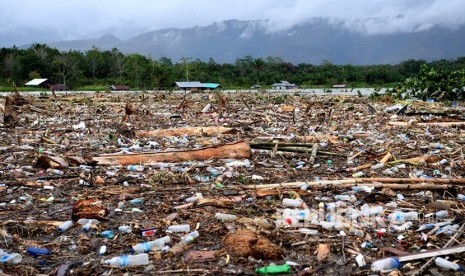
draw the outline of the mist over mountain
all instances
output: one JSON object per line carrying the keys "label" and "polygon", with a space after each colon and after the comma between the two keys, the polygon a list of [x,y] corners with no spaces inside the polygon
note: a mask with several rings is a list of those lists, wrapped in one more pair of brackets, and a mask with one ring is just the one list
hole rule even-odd
{"label": "mist over mountain", "polygon": [[271,32],[267,26],[266,21],[245,21],[231,20],[219,22],[206,26],[180,29],[174,28],[156,30],[140,34],[125,40],[120,39],[110,34],[94,39],[75,40],[52,42],[45,42],[50,46],[66,51],[70,49],[85,51],[95,46],[103,50],[117,48],[125,53],[138,53],[146,55],[150,55],[154,58],[166,57],[170,58],[175,62],[184,57],[205,60],[211,58],[220,63],[233,63],[236,59],[249,55],[255,58],[278,57],[295,64],[302,63],[320,64],[324,60],[337,64],[394,64],[407,59],[423,59],[427,60],[450,59],[465,55],[465,25],[454,29],[436,26],[420,31],[413,32],[378,34],[364,34],[360,32],[350,30],[342,24],[324,19],[315,19],[285,30]]}

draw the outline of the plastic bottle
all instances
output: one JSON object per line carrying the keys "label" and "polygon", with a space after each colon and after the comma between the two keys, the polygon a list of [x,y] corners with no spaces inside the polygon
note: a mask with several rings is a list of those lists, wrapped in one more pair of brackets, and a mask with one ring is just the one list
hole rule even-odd
{"label": "plastic bottle", "polygon": [[378,260],[372,263],[371,268],[371,270],[377,272],[377,271],[388,270],[396,269],[400,268],[401,265],[398,258],[390,257],[391,258],[386,258]]}
{"label": "plastic bottle", "polygon": [[353,195],[336,195],[334,196],[335,200],[342,201],[348,201],[353,202],[357,201],[356,197]]}
{"label": "plastic bottle", "polygon": [[450,270],[459,271],[463,271],[463,269],[457,264],[453,262],[451,262],[441,257],[436,257],[435,260],[435,264],[439,267]]}
{"label": "plastic bottle", "polygon": [[362,176],[365,174],[361,171],[357,172],[352,175],[353,178],[357,178]]}
{"label": "plastic bottle", "polygon": [[327,159],[327,163],[326,161],[328,167],[332,167],[333,163],[333,162],[330,158],[328,161]]}
{"label": "plastic bottle", "polygon": [[391,228],[396,231],[398,232],[402,232],[405,231],[410,228],[413,224],[411,221],[408,221],[403,224],[399,226],[397,225],[391,225]]}
{"label": "plastic bottle", "polygon": [[441,219],[439,218],[444,218],[448,217],[448,211],[446,210],[442,210],[440,211],[439,211],[434,214],[435,218]]}
{"label": "plastic bottle", "polygon": [[203,198],[203,194],[201,193],[196,193],[195,196],[190,197],[185,199],[185,201],[191,203],[191,202],[195,202]]}
{"label": "plastic bottle", "polygon": [[165,244],[170,242],[171,240],[170,236],[166,236],[155,240],[136,244],[137,245],[132,246],[131,252],[136,253],[141,253],[145,252],[161,250],[165,245]]}
{"label": "plastic bottle", "polygon": [[148,254],[146,253],[140,253],[142,254],[132,255],[126,255],[115,257],[111,259],[105,261],[105,265],[106,264],[113,267],[127,267],[136,266],[147,265],[149,262]]}
{"label": "plastic bottle", "polygon": [[303,234],[310,235],[314,236],[319,235],[319,231],[317,230],[305,228],[301,228],[297,229],[298,232]]}
{"label": "plastic bottle", "polygon": [[168,231],[173,232],[190,232],[190,225],[188,224],[182,224],[178,225],[172,225],[167,228]]}
{"label": "plastic bottle", "polygon": [[73,226],[73,221],[71,220],[70,220],[63,222],[58,228],[58,232],[63,232],[67,230]]}
{"label": "plastic bottle", "polygon": [[282,204],[285,206],[290,207],[299,207],[303,205],[303,201],[299,199],[283,198]]}
{"label": "plastic bottle", "polygon": [[349,233],[355,236],[362,237],[366,236],[365,235],[363,231],[363,230],[352,227],[349,229]]}
{"label": "plastic bottle", "polygon": [[142,165],[129,165],[128,167],[127,165],[127,170],[132,171],[136,171],[140,172],[144,171],[145,167]]}
{"label": "plastic bottle", "polygon": [[101,236],[105,238],[110,239],[114,238],[114,236],[115,236],[113,231],[111,230],[108,230],[101,232]]}
{"label": "plastic bottle", "polygon": [[259,274],[279,274],[290,273],[291,269],[290,265],[288,264],[278,265],[272,264],[267,266],[266,266],[256,269],[256,273]]}
{"label": "plastic bottle", "polygon": [[107,250],[107,246],[106,245],[102,245],[99,250],[99,255],[104,255],[105,254]]}
{"label": "plastic bottle", "polygon": [[420,231],[433,229],[435,226],[435,224],[430,223],[428,224],[424,224],[422,225],[416,230],[417,232]]}
{"label": "plastic bottle", "polygon": [[195,238],[199,237],[199,233],[196,229],[196,231],[191,232],[186,235],[185,236],[181,238],[181,243],[185,243],[186,244],[192,242]]}
{"label": "plastic bottle", "polygon": [[127,225],[123,225],[118,227],[118,231],[124,233],[131,233],[132,231],[132,227]]}
{"label": "plastic bottle", "polygon": [[22,260],[22,256],[18,253],[12,253],[10,254],[0,249],[0,263],[19,264]]}
{"label": "plastic bottle", "polygon": [[461,194],[458,194],[457,197],[458,200],[465,201],[465,195]]}
{"label": "plastic bottle", "polygon": [[410,212],[395,212],[388,215],[388,219],[393,223],[399,224],[403,224],[405,221],[409,221],[418,220],[418,213],[414,211]]}
{"label": "plastic bottle", "polygon": [[82,230],[85,231],[89,231],[92,225],[98,223],[98,221],[94,219],[89,219],[84,218],[80,219],[76,222],[78,223],[82,225],[83,225]]}
{"label": "plastic bottle", "polygon": [[380,169],[384,167],[384,163],[379,163],[377,164],[376,164],[372,166],[371,167],[372,170],[375,170]]}
{"label": "plastic bottle", "polygon": [[221,213],[219,213],[219,212],[215,214],[215,218],[219,220],[226,221],[232,221],[237,219],[237,216],[236,215]]}
{"label": "plastic bottle", "polygon": [[129,201],[131,204],[141,204],[143,203],[143,199],[139,198],[136,198]]}
{"label": "plastic bottle", "polygon": [[48,255],[52,254],[51,253],[50,250],[49,250],[45,248],[32,247],[28,247],[26,250],[27,253],[33,256]]}

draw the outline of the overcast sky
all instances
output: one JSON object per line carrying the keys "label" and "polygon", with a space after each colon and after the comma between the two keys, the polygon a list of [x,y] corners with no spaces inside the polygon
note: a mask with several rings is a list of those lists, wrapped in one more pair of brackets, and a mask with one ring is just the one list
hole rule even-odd
{"label": "overcast sky", "polygon": [[250,20],[267,19],[268,31],[282,31],[297,24],[303,23],[315,17],[326,18],[342,24],[352,30],[368,34],[398,32],[409,32],[427,29],[435,25],[452,28],[465,24],[465,0],[129,0],[0,0],[0,46],[12,46],[13,43],[19,45],[36,41],[47,41],[97,37],[101,35],[110,33],[124,39],[148,31],[173,27],[180,28],[206,25],[228,19]]}

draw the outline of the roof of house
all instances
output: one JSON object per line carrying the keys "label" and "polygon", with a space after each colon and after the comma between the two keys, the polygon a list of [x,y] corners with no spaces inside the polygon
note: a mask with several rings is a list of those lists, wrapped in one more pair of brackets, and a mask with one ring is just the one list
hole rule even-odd
{"label": "roof of house", "polygon": [[274,86],[278,86],[293,87],[297,85],[290,83],[287,81],[282,81],[279,83],[275,83],[271,85]]}
{"label": "roof of house", "polygon": [[48,80],[47,78],[43,79],[34,79],[26,83],[25,84],[25,85],[36,86],[37,86]]}
{"label": "roof of house", "polygon": [[182,88],[199,88],[216,89],[219,85],[220,87],[220,84],[214,83],[202,83],[198,81],[195,81],[191,82],[175,82],[177,87]]}

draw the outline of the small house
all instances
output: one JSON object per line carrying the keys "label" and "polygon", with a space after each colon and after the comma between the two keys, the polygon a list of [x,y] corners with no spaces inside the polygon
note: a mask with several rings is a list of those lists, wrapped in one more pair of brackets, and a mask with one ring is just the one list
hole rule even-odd
{"label": "small house", "polygon": [[280,81],[282,82],[272,84],[272,88],[276,90],[282,90],[293,89],[297,88],[296,84],[289,83],[288,81]]}
{"label": "small house", "polygon": [[109,89],[112,91],[128,91],[129,89],[129,87],[125,85],[113,85],[109,86]]}
{"label": "small house", "polygon": [[68,91],[69,89],[67,85],[63,84],[52,84],[54,85],[50,85],[50,90],[55,91]]}

